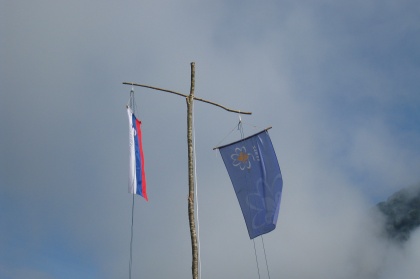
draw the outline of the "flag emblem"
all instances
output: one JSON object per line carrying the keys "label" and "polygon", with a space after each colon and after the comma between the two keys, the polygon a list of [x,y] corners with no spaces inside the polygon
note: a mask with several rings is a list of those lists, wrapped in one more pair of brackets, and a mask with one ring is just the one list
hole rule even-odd
{"label": "flag emblem", "polygon": [[240,147],[242,148],[235,148],[235,153],[231,155],[232,160],[233,160],[232,164],[235,166],[239,166],[240,169],[243,170],[246,168],[249,169],[251,168],[251,163],[249,159],[252,155],[247,153],[246,150],[245,146]]}

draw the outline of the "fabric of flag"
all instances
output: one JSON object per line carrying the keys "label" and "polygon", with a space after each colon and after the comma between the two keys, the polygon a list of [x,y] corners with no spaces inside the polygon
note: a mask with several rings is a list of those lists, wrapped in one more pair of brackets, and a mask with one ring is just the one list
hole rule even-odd
{"label": "fabric of flag", "polygon": [[265,130],[256,134],[241,140],[219,148],[222,157],[230,177],[243,214],[250,238],[252,239],[258,236],[269,232],[275,229],[279,211],[283,182],[281,173],[277,158],[270,138],[268,132]]}
{"label": "fabric of flag", "polygon": [[146,188],[146,181],[144,163],[144,158],[142,144],[142,140],[141,123],[135,116],[132,111],[130,107],[127,107],[127,110],[129,122],[129,139],[130,157],[129,166],[129,192],[133,194],[137,194],[143,197],[147,202],[148,198]]}

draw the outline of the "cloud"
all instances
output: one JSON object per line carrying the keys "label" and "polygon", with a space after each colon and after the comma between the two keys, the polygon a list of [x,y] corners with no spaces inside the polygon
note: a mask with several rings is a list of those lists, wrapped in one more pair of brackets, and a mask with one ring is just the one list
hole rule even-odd
{"label": "cloud", "polygon": [[[122,81],[132,81],[189,93],[190,62],[196,61],[196,95],[236,109],[253,111],[253,116],[242,116],[246,134],[272,126],[270,133],[284,177],[284,191],[277,229],[264,238],[271,276],[296,278],[374,278],[415,272],[417,235],[403,248],[393,247],[375,238],[365,214],[378,201],[400,188],[418,181],[418,77],[417,41],[418,5],[410,1],[398,2],[359,1],[346,3],[327,1],[312,3],[286,1],[261,3],[216,1],[209,4],[186,1],[99,3],[58,3],[46,0],[35,3],[7,3],[2,11],[0,34],[4,42],[0,51],[0,131],[0,184],[1,224],[0,243],[1,276],[8,278],[32,277],[113,278],[127,275],[131,217],[131,196],[127,194],[128,148],[127,118],[124,110],[130,87],[121,85]],[[147,277],[190,276],[191,255],[187,215],[186,109],[182,98],[135,87],[139,117],[142,121],[150,202],[135,199],[134,274],[143,274]],[[236,199],[220,157],[213,149],[238,122],[238,115],[195,102],[196,145],[203,277],[256,277],[255,258]],[[262,242],[256,241],[257,253],[262,260]],[[235,130],[227,140],[239,137]],[[260,263],[261,274],[265,276],[264,263]]]}

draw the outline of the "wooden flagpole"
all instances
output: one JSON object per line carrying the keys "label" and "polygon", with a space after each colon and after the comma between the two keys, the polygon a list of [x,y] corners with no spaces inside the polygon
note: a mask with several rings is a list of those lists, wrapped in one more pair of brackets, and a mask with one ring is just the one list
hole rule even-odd
{"label": "wooden flagpole", "polygon": [[191,75],[190,94],[187,95],[174,91],[146,85],[129,82],[123,82],[124,85],[138,86],[174,94],[185,97],[187,105],[187,133],[188,155],[188,178],[189,184],[188,207],[188,211],[190,230],[192,250],[192,279],[199,279],[198,254],[199,256],[196,228],[195,222],[194,201],[195,194],[194,173],[195,173],[194,166],[193,132],[193,101],[196,100],[220,107],[221,108],[230,112],[249,115],[253,113],[231,109],[214,102],[199,98],[194,96],[195,90],[195,63],[191,62]]}

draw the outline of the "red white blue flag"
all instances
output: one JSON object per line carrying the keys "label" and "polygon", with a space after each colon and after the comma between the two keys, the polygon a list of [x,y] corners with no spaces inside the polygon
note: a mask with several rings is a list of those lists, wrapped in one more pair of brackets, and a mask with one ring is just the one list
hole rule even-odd
{"label": "red white blue flag", "polygon": [[146,181],[144,163],[144,158],[142,144],[141,121],[138,120],[133,113],[130,107],[127,107],[127,110],[129,122],[129,146],[130,150],[129,173],[129,192],[133,194],[137,194],[143,197],[148,202],[148,198],[146,190]]}

